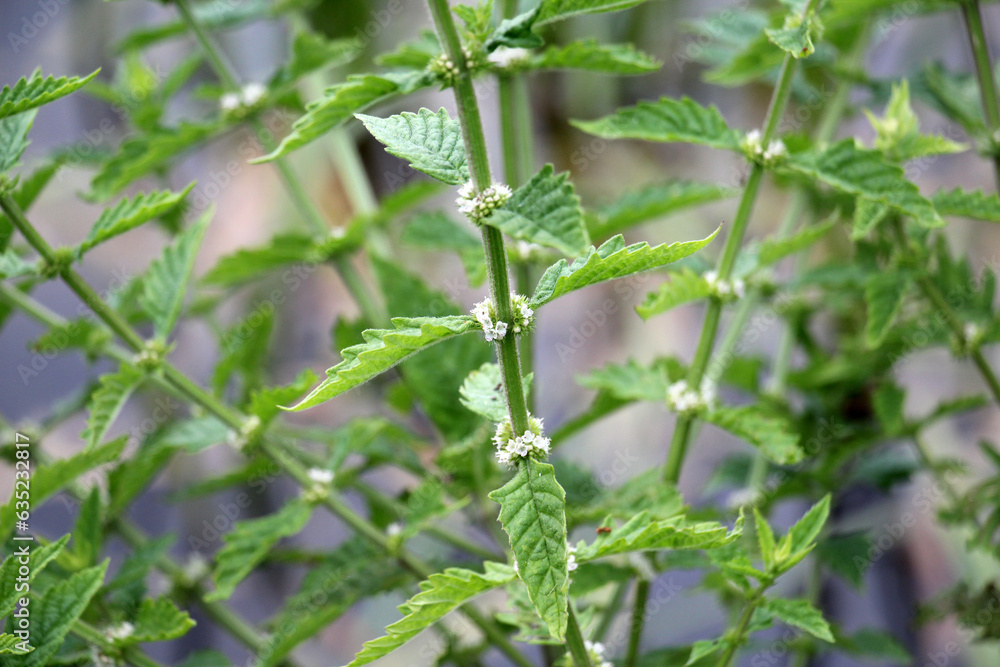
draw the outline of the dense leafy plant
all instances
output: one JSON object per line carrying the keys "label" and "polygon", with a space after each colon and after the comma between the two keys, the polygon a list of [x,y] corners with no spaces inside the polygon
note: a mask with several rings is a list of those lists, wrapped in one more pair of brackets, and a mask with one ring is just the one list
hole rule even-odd
{"label": "dense leafy plant", "polygon": [[[1000,385],[984,349],[1000,339],[993,267],[981,273],[951,251],[943,230],[953,217],[1000,222],[998,195],[956,188],[923,194],[905,167],[932,156],[978,149],[1000,171],[1000,100],[977,1],[910,0],[908,13],[962,11],[977,69],[973,76],[926,64],[901,81],[874,80],[862,67],[873,29],[896,4],[793,0],[704,19],[693,26],[711,47],[699,50],[710,80],[730,87],[765,82],[773,92],[761,130],[738,130],[715,108],[685,97],[644,100],[598,119],[567,121],[597,138],[694,144],[735,154],[748,168],[739,188],[673,180],[626,194],[603,208],[584,209],[569,176],[548,165],[535,169],[526,77],[558,68],[627,76],[658,69],[658,61],[630,45],[587,40],[554,43],[552,25],[578,15],[631,9],[643,0],[498,0],[469,5],[427,0],[434,27],[379,58],[382,70],[349,76],[303,107],[300,93],[319,71],[360,58],[362,43],[325,37],[309,25],[309,2],[198,4],[174,0],[178,21],[136,32],[124,41],[121,76],[52,77],[39,72],[0,90],[0,324],[19,310],[46,326],[37,349],[77,350],[118,365],[80,395],[54,406],[41,425],[5,425],[4,454],[30,482],[31,508],[61,493],[77,500],[76,527],[61,539],[36,533],[24,558],[26,503],[17,492],[0,511],[0,537],[9,548],[0,573],[3,665],[156,664],[140,645],[180,638],[192,628],[191,606],[245,645],[258,665],[300,664],[294,651],[363,599],[396,590],[411,595],[385,633],[362,646],[349,667],[374,662],[434,625],[443,639],[427,662],[478,666],[491,648],[516,665],[731,665],[756,632],[780,623],[802,632],[790,645],[800,663],[829,650],[906,663],[910,658],[890,637],[870,629],[849,633],[824,619],[816,592],[827,575],[860,587],[875,543],[828,520],[846,479],[888,487],[925,469],[946,489],[941,521],[970,530],[970,545],[997,556],[997,471],[956,484],[961,465],[934,460],[924,441],[930,425],[964,411],[1000,405]],[[704,321],[694,358],[610,364],[579,378],[597,398],[555,431],[532,413],[531,391],[546,391],[546,378],[532,374],[533,328],[553,300],[600,283],[656,269],[668,276],[636,309],[645,320],[692,301],[704,303]],[[252,127],[266,150],[251,161],[274,163],[310,230],[283,232],[262,247],[238,250],[193,283],[194,261],[214,213],[197,186],[121,194],[145,177],[166,175],[185,152],[239,127]],[[288,476],[302,491],[271,514],[233,522],[209,561],[204,540],[190,536],[188,562],[178,562],[171,535],[148,537],[128,518],[128,509],[173,460],[225,443],[240,451],[246,464],[181,490],[189,498]],[[241,289],[277,272],[296,284],[320,264],[339,272],[362,316],[337,322],[332,335],[342,358],[321,380],[308,368],[288,384],[274,385],[265,371],[277,297],[226,326],[216,314]],[[663,404],[678,414],[665,464],[603,487],[592,473],[560,459],[556,450],[593,423],[638,400]],[[37,108],[65,96],[88,92],[121,108],[133,130],[117,151],[74,164],[70,150],[29,168],[21,163]],[[665,572],[699,570],[703,586],[732,614],[721,636],[642,654],[641,642],[652,583]],[[973,363],[987,392],[948,401],[916,417],[903,409],[907,391],[894,376],[901,359],[940,346]],[[66,165],[95,169],[86,198],[106,205],[82,242],[54,249],[30,221],[31,206]],[[295,28],[291,57],[263,84],[240,85],[211,30],[284,15]],[[701,421],[724,429],[755,448],[755,456],[734,455],[717,470],[717,483],[741,490],[739,502],[688,507],[676,485]],[[154,221],[172,238],[146,272],[105,297],[84,281],[77,267],[91,250]],[[333,230],[287,163],[294,151],[316,141],[331,145],[354,208],[350,222]],[[243,581],[265,563],[308,564],[299,592],[276,604],[261,632],[226,603]],[[669,213],[736,196],[735,218],[705,238],[665,244],[625,243],[622,233]],[[472,284],[486,283],[489,295],[469,312],[401,265],[402,247],[458,254]],[[437,182],[416,179],[377,201],[340,126],[356,120],[391,154]],[[220,354],[205,387],[170,361],[180,319],[203,318],[218,332]],[[388,416],[359,417],[336,429],[305,427],[284,412],[310,409],[375,379],[365,395],[385,401]],[[182,403],[135,443],[108,436],[127,401],[139,393]],[[996,639],[995,587],[967,584],[937,608],[955,612],[983,638]],[[320,511],[333,512],[356,536],[322,553],[281,550]],[[775,236],[748,242],[746,232],[765,178],[791,191],[786,212]],[[219,80],[201,94],[218,101],[218,111],[172,122],[164,110],[205,63]],[[492,173],[475,80],[497,81],[504,178]],[[745,354],[738,344],[752,317],[761,312],[780,317],[781,341],[770,361]],[[202,49],[158,80],[142,56],[149,47],[188,34]],[[46,456],[45,434],[82,409],[88,414],[79,452],[64,460]],[[50,279],[64,282],[90,309],[69,321],[48,310],[31,293]],[[454,91],[455,112],[422,108],[382,116],[386,104],[429,86]],[[969,142],[921,132],[910,98],[918,96],[964,129]],[[863,91],[874,145],[834,135]],[[403,496],[386,495],[365,481],[365,472],[399,468],[418,480]],[[779,536],[768,519],[775,504],[791,498],[810,508]],[[778,579],[808,558],[811,585],[804,595],[774,592]],[[271,141],[264,121],[290,112],[298,117],[280,143]],[[602,644],[629,599],[633,606],[626,640]],[[438,620],[457,609],[478,641],[458,637]],[[128,557],[111,569],[103,556],[113,535],[130,545]],[[434,210],[427,203],[448,185],[459,213]],[[230,664],[210,650],[190,655],[185,666]],[[416,555],[409,542],[420,534],[432,539],[429,558]],[[503,601],[487,608],[472,599],[499,588]],[[153,595],[148,580],[157,570],[170,585]],[[814,110],[789,131],[791,108]],[[984,456],[1000,469],[996,446],[983,442]],[[724,311],[732,309],[728,333],[718,341]],[[84,476],[99,467],[108,472],[99,485]],[[898,454],[900,441],[912,444],[915,460]]]}

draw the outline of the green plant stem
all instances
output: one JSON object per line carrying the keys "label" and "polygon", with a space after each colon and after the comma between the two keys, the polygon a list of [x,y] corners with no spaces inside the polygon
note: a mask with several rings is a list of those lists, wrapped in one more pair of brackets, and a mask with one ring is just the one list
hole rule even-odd
{"label": "green plant stem", "polygon": [[[232,91],[241,90],[236,71],[225,55],[194,15],[187,0],[177,0],[177,5],[185,24],[193,33],[208,58],[214,72],[226,88]],[[291,166],[284,158],[276,158],[274,163],[292,202],[306,221],[314,234],[324,235],[330,232],[329,223],[313,201]],[[367,183],[362,187],[359,182],[364,179],[364,174],[355,152],[352,159],[345,147],[338,147],[338,170],[344,180],[346,190],[352,206],[357,214],[369,214],[377,208],[373,193]],[[387,318],[361,277],[348,259],[338,258],[333,261],[333,266],[360,308],[362,314],[374,327],[383,323]],[[274,148],[273,143],[265,140],[264,129],[259,120],[252,119],[251,124],[265,149],[269,151]]]}
{"label": "green plant stem", "polygon": [[739,649],[747,641],[748,630],[751,619],[762,598],[767,587],[763,582],[755,591],[747,601],[741,614],[739,621],[724,653],[716,664],[716,667],[728,667]]}
{"label": "green plant stem", "polygon": [[[823,566],[819,559],[813,556],[807,581],[806,590],[806,599],[815,607],[819,608],[819,601],[822,590],[823,578]],[[808,644],[797,653],[791,667],[807,667],[814,653],[813,648],[814,644]]]}
{"label": "green plant stem", "polygon": [[641,577],[636,584],[636,593],[632,613],[628,647],[624,667],[634,667],[638,658],[640,645],[646,616],[646,608],[650,586],[649,580]]}
{"label": "green plant stem", "polygon": [[135,646],[121,647],[116,646],[114,642],[93,626],[82,620],[76,620],[71,627],[72,634],[92,645],[99,647],[102,653],[109,656],[121,655],[124,660],[135,667],[163,667],[160,663],[147,656],[142,650]]}
{"label": "green plant stem", "polygon": [[[244,415],[221,402],[194,382],[169,362],[163,361],[162,373],[165,380],[190,401],[200,406],[238,432],[247,420]],[[122,337],[133,351],[140,351],[146,345],[143,340],[118,313],[105,304],[91,287],[71,269],[66,269],[60,275],[76,294],[88,304],[102,321]],[[352,510],[338,498],[331,494],[323,498],[323,504],[363,537],[388,553],[397,552],[378,528]],[[53,258],[53,250],[29,223],[21,210],[9,195],[0,193],[0,206],[33,247],[46,259]],[[500,650],[522,667],[532,666],[513,646],[496,626],[472,607],[463,607],[463,612],[491,638]],[[264,442],[261,446],[264,452],[303,488],[308,489],[314,487],[308,471],[292,457],[270,443]],[[433,571],[402,550],[398,550],[397,556],[401,563],[420,578],[427,578]]]}
{"label": "green plant stem", "polygon": [[594,641],[603,641],[607,634],[610,630],[619,611],[623,605],[627,596],[630,586],[630,581],[623,581],[617,585],[612,598],[603,612],[599,623],[594,633]]}
{"label": "green plant stem", "polygon": [[[717,268],[719,280],[726,281],[730,279],[759,191],[765,168],[759,162],[754,162],[748,175],[733,224],[725,243]],[[723,303],[720,299],[712,298],[709,302],[694,359],[689,369],[687,383],[694,391],[699,391],[717,336]],[[791,55],[786,55],[765,118],[761,142],[765,147],[773,140],[788,103],[797,62]],[[679,415],[672,439],[663,478],[669,483],[677,484],[687,452],[694,418],[690,415]],[[804,16],[813,11],[818,4],[818,0],[810,0],[803,11]]]}
{"label": "green plant stem", "polygon": [[[447,0],[428,0],[437,33],[446,53],[458,69],[459,73],[454,82],[454,92],[470,171],[476,192],[481,192],[492,184],[489,161],[479,108],[471,76],[466,63],[461,44]],[[511,333],[498,341],[496,345],[512,428],[517,436],[528,430],[528,414],[517,347],[517,336]],[[508,262],[503,236],[498,229],[483,224],[481,230],[487,265],[491,296],[499,321],[512,322]]]}
{"label": "green plant stem", "polygon": [[568,605],[568,620],[566,636],[566,641],[569,651],[573,658],[573,663],[574,667],[592,667],[592,663],[588,650],[587,652],[585,641],[572,604]]}
{"label": "green plant stem", "polygon": [[964,0],[960,4],[975,64],[982,104],[987,125],[991,134],[990,143],[992,148],[995,175],[1000,188],[1000,100],[989,51],[989,46],[984,28],[981,8],[979,0]]}

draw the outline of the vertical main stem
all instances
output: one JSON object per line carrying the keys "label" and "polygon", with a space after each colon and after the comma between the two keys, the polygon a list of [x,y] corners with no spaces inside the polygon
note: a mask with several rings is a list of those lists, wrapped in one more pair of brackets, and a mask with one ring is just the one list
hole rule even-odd
{"label": "vertical main stem", "polygon": [[[718,264],[717,273],[719,279],[725,281],[730,279],[761,185],[764,169],[760,163],[754,162],[748,175],[734,221]],[[713,350],[719,326],[723,304],[720,299],[712,298],[709,302],[695,355],[689,370],[687,381],[692,390],[699,391]],[[762,145],[767,146],[774,138],[790,97],[792,81],[797,61],[790,55],[786,55],[766,114],[762,136]],[[688,449],[694,416],[681,413],[678,418],[673,435],[664,472],[664,480],[675,485],[679,480],[684,460]],[[816,8],[819,0],[810,0],[804,11],[805,17]]]}
{"label": "vertical main stem", "polygon": [[990,144],[994,152],[992,157],[995,165],[995,175],[1000,188],[1000,100],[989,51],[989,46],[986,36],[980,4],[978,0],[966,0],[960,3],[969,38],[977,75],[986,124],[991,133]]}
{"label": "vertical main stem", "polygon": [[[446,53],[460,72],[454,82],[455,97],[470,171],[476,192],[482,192],[492,184],[487,148],[477,99],[460,41],[447,0],[428,0],[437,31]],[[511,332],[498,341],[496,346],[513,431],[519,435],[528,430],[528,411],[524,394],[516,336]],[[487,265],[491,296],[499,321],[512,322],[507,254],[502,233],[495,228],[483,225],[481,230]]]}
{"label": "vertical main stem", "polygon": [[638,657],[639,649],[644,627],[650,584],[648,579],[640,578],[637,583],[635,599],[632,614],[628,647],[624,667],[635,667]]}

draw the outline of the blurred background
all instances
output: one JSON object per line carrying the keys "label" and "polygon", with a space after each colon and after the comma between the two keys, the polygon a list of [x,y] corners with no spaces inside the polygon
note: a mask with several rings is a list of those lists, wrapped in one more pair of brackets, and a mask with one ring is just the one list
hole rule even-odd
{"label": "blurred background", "polygon": [[[598,204],[641,185],[677,177],[739,187],[744,164],[734,156],[693,146],[606,142],[572,129],[567,118],[594,118],[640,99],[685,95],[718,106],[731,126],[745,130],[760,126],[771,92],[766,84],[727,89],[702,80],[713,48],[712,35],[692,23],[727,8],[740,13],[748,2],[693,1],[649,2],[631,11],[575,19],[559,25],[558,40],[591,37],[612,42],[630,41],[665,62],[654,74],[625,78],[563,72],[534,75],[530,85],[538,160],[571,172],[585,204]],[[934,490],[922,479],[886,494],[859,484],[846,490],[839,519],[880,536],[907,513],[917,514],[917,525],[881,548],[861,592],[830,581],[822,593],[825,610],[846,628],[883,627],[914,654],[913,665],[942,665],[943,648],[958,637],[952,620],[917,628],[913,622],[915,605],[950,586],[959,574],[979,584],[996,576],[996,562],[966,554],[961,540],[936,528],[933,512],[919,512],[916,500]],[[681,307],[644,324],[631,309],[664,277],[643,273],[624,288],[613,283],[578,292],[545,309],[537,330],[535,376],[539,412],[550,429],[565,422],[592,398],[573,378],[602,364],[669,354],[690,360],[701,327],[702,305]],[[10,84],[34,71],[78,76],[102,67],[101,81],[124,75],[121,41],[137,28],[150,28],[177,20],[172,7],[139,0],[3,0],[0,5],[0,84]],[[261,245],[278,232],[305,227],[283,192],[272,165],[246,165],[248,141],[261,154],[251,130],[243,128],[192,152],[161,183],[178,190],[196,179],[196,191],[218,207],[195,270],[201,274],[234,248]],[[128,127],[112,107],[83,91],[39,111],[26,162],[73,147],[80,160],[61,171],[31,215],[53,246],[80,241],[101,209],[78,199],[88,188],[87,154],[115,151]],[[9,424],[41,419],[56,402],[69,400],[113,365],[69,353],[48,358],[29,348],[42,329],[23,315],[14,315],[0,331],[0,413]],[[338,317],[358,314],[334,272],[322,267],[309,275],[280,308],[269,369],[276,381],[289,381],[306,366],[320,372],[337,360],[328,335]],[[971,58],[958,10],[920,15],[905,1],[880,14],[865,63],[872,78],[891,80],[912,72],[929,60],[971,72]],[[616,462],[629,461],[630,474],[663,462],[674,420],[664,406],[638,403],[588,429],[560,451],[560,455],[598,473],[603,484],[623,481]],[[178,554],[230,498],[223,493],[180,504],[170,501],[176,489],[238,464],[229,447],[177,462],[134,507],[131,517],[153,534],[175,532]],[[314,26],[332,37],[371,34],[365,54],[348,71],[366,71],[375,56],[431,25],[424,1],[402,0],[401,11],[390,14],[382,0],[323,0],[310,14]],[[653,585],[660,604],[646,623],[645,649],[714,637],[725,625],[712,597],[695,590],[696,576],[674,572]],[[342,664],[397,616],[398,595],[363,602],[330,627],[301,654],[313,664]],[[288,56],[290,26],[282,21],[258,21],[217,35],[245,82],[265,81]],[[80,270],[99,291],[112,290],[145,269],[166,241],[162,230],[148,225],[90,253]],[[912,389],[906,411],[923,412],[944,397],[968,393],[980,387],[971,367],[953,362],[945,349],[906,359],[899,381]],[[723,456],[748,448],[717,429],[703,428],[680,485],[689,503],[728,502],[724,493],[705,487]],[[329,153],[314,144],[294,154],[291,161],[330,220],[346,222],[352,209]],[[669,242],[703,237],[735,213],[735,198],[693,209],[626,232],[626,241]],[[991,166],[972,151],[923,163],[916,179],[926,193],[946,186],[991,191],[995,186]],[[939,455],[976,460],[977,439],[1000,432],[998,412],[987,408],[937,426],[928,441]],[[298,583],[285,569],[261,568],[240,587],[233,600],[251,621],[262,621]],[[413,254],[399,259],[467,307],[482,298],[486,287],[471,287],[457,258]],[[383,196],[414,176],[354,123],[348,125],[376,191]],[[181,368],[204,382],[218,352],[211,331],[197,321],[180,327],[174,358]],[[968,253],[974,266],[1000,266],[1000,231],[983,223],[964,223],[949,228],[956,251]],[[156,647],[152,654],[171,665],[194,648],[218,648],[242,665],[247,656],[241,647],[205,622],[177,644]],[[376,408],[363,394],[351,394],[298,417],[301,423],[329,427]],[[784,209],[786,193],[768,184],[760,199],[748,234],[756,238],[772,232]],[[145,51],[149,68],[168,72],[198,47],[184,36]],[[75,505],[65,498],[35,510],[38,530],[54,536],[72,527]],[[167,113],[178,120],[216,103],[198,95],[198,86],[215,81],[204,66]],[[296,541],[301,546],[331,546],[348,534],[335,519],[318,515]],[[454,109],[450,91],[424,91],[373,112],[381,116],[422,107]],[[63,285],[50,281],[36,291],[36,297],[65,317],[81,314],[82,305]],[[84,413],[49,436],[48,451],[66,455],[79,449]],[[963,644],[947,665],[1000,665],[1000,650]],[[493,156],[498,156],[496,89],[485,83],[479,91]],[[926,106],[917,105],[924,131],[962,141],[962,131]],[[295,492],[279,483],[256,496],[247,516],[266,514]],[[774,320],[758,322],[759,334],[746,350],[767,356],[777,344],[779,328]],[[125,433],[140,426],[153,406],[132,400],[112,433]],[[743,665],[783,665],[788,658],[763,637],[761,652],[746,651]],[[870,142],[874,134],[864,114],[853,113],[838,133]],[[257,295],[250,290],[228,304],[221,318],[233,321],[252,306]],[[1000,49],[1000,5],[984,6],[995,53]],[[859,90],[853,102],[880,111],[885,102]],[[404,487],[408,479],[386,475],[373,481],[388,490]],[[380,665],[414,665],[409,651],[389,656]],[[813,662],[825,666],[862,664],[845,657],[824,657]],[[779,584],[785,594],[805,584],[792,573]],[[0,497],[9,496],[12,474],[0,474]],[[803,509],[791,503],[777,513],[790,521]],[[275,118],[273,128],[280,137],[293,118]],[[348,72],[328,72],[330,83]],[[624,641],[625,617],[616,629]],[[24,365],[39,371],[24,378]]]}

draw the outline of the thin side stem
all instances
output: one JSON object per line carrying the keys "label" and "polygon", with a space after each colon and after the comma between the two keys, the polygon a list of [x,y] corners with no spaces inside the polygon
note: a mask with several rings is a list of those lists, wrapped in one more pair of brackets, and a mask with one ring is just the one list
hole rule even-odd
{"label": "thin side stem", "polygon": [[715,667],[728,667],[739,649],[747,641],[748,628],[754,612],[762,599],[766,587],[762,583],[751,597],[747,600],[737,625],[728,645],[726,650],[717,663]]}
{"label": "thin side stem", "polygon": [[[759,192],[764,170],[760,163],[755,162],[750,169],[733,224],[724,246],[717,268],[718,279],[725,281],[730,279]],[[687,381],[692,390],[699,391],[716,339],[723,305],[721,300],[714,298],[709,301],[695,356],[689,369]],[[761,144],[766,146],[773,140],[788,103],[791,92],[791,86],[796,66],[796,59],[787,54],[783,62],[776,87],[773,92],[765,118]],[[669,483],[677,484],[688,448],[693,417],[688,415],[679,415],[672,439],[663,478]],[[818,0],[810,0],[804,11],[804,16],[813,11],[818,4]]]}
{"label": "thin side stem", "polygon": [[638,658],[640,644],[643,632],[646,615],[646,607],[649,593],[650,583],[648,579],[640,578],[637,583],[635,599],[632,612],[629,642],[624,667],[634,667]]}
{"label": "thin side stem", "polygon": [[960,3],[977,74],[981,99],[987,126],[991,133],[991,145],[994,151],[993,159],[998,186],[1000,188],[1000,151],[1000,124],[1000,99],[994,74],[979,0],[966,0]]}
{"label": "thin side stem", "polygon": [[160,663],[147,656],[142,650],[134,646],[119,648],[105,635],[87,622],[78,619],[71,627],[72,634],[92,645],[99,647],[104,655],[121,655],[124,660],[135,667],[164,667]]}

